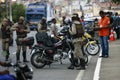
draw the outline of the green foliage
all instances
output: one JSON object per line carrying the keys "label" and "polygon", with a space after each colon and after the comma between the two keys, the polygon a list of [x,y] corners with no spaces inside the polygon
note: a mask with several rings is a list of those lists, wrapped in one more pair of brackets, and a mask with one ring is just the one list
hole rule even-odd
{"label": "green foliage", "polygon": [[115,4],[120,4],[120,0],[112,0],[112,2],[117,3]]}
{"label": "green foliage", "polygon": [[12,11],[13,21],[16,22],[17,22],[20,16],[23,16],[24,18],[25,14],[25,6],[22,4],[16,4],[16,3],[12,5]]}
{"label": "green foliage", "polygon": [[[12,17],[14,22],[17,22],[20,16],[25,16],[25,9],[26,9],[24,5],[23,4],[19,4],[16,3],[12,4]],[[9,10],[9,5],[8,8],[8,17],[7,14],[6,9],[6,5],[2,6],[0,3],[0,20],[1,22],[3,18],[9,18],[9,13],[10,15]]]}
{"label": "green foliage", "polygon": [[0,5],[0,22],[5,16],[6,18],[6,7],[4,5],[3,7],[1,3]]}

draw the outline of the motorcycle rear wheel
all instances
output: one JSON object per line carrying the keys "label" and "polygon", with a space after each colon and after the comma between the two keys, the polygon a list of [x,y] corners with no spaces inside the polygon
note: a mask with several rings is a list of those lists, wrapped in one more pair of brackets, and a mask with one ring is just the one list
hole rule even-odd
{"label": "motorcycle rear wheel", "polygon": [[45,57],[41,55],[43,54],[40,52],[36,52],[32,54],[31,59],[31,63],[35,68],[39,68],[39,69],[44,67],[46,64],[46,63],[43,58]]}

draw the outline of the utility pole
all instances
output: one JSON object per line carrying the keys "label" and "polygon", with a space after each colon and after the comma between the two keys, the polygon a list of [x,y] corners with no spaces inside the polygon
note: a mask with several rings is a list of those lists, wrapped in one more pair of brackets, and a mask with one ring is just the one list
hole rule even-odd
{"label": "utility pole", "polygon": [[6,15],[8,18],[8,12],[9,8],[8,10],[9,3],[8,5],[8,0],[5,0],[6,10]]}
{"label": "utility pole", "polygon": [[10,11],[9,9],[10,12],[10,16],[9,14],[10,17],[11,22],[12,20],[12,4],[11,6],[12,0],[10,0],[9,5]]}

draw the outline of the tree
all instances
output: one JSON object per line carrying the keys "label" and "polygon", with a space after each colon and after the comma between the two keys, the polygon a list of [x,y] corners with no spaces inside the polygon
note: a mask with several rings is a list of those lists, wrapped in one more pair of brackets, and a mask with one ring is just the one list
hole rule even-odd
{"label": "tree", "polygon": [[6,18],[6,9],[5,4],[0,3],[0,22],[5,16]]}
{"label": "tree", "polygon": [[16,22],[17,22],[20,16],[26,17],[25,16],[25,9],[26,9],[24,5],[23,4],[19,4],[15,3],[12,5],[12,11],[13,21]]}
{"label": "tree", "polygon": [[120,0],[112,0],[112,2],[114,2],[116,4],[120,4]]}

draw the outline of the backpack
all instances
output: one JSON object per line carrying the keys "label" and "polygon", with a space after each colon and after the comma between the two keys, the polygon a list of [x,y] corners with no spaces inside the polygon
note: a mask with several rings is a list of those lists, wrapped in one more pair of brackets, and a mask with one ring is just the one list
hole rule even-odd
{"label": "backpack", "polygon": [[75,24],[76,30],[76,34],[72,36],[74,37],[72,38],[77,38],[82,37],[83,33],[84,35],[84,30],[82,24]]}

